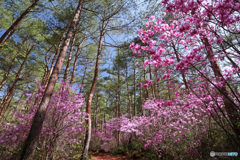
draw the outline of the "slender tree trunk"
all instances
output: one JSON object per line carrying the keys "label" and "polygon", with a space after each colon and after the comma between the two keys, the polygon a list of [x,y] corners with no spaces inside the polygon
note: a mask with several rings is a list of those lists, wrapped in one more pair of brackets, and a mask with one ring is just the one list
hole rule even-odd
{"label": "slender tree trunk", "polygon": [[127,89],[128,95],[129,109],[129,116],[131,120],[132,118],[132,109],[131,102],[129,89],[128,82],[128,67],[126,67],[126,79]]}
{"label": "slender tree trunk", "polygon": [[34,45],[33,45],[27,53],[17,73],[15,77],[15,80],[9,90],[8,93],[4,99],[0,109],[0,119],[1,119],[4,112],[12,96],[15,89],[16,85],[18,81],[22,70],[29,54],[30,54],[32,49],[33,49]]}
{"label": "slender tree trunk", "polygon": [[64,38],[64,36],[67,30],[67,26],[63,33],[61,37],[60,38],[59,44],[55,53],[54,57],[53,57],[50,70],[47,76],[47,80],[46,81],[45,86],[47,86],[52,73],[54,66],[54,64],[59,52],[60,52],[61,46],[62,46],[62,42]]}
{"label": "slender tree trunk", "polygon": [[34,115],[30,131],[25,142],[21,157],[20,159],[23,160],[31,160],[33,159],[37,144],[38,138],[40,134],[45,117],[47,108],[49,104],[51,97],[53,93],[56,82],[57,82],[58,76],[62,67],[67,50],[75,27],[81,12],[81,9],[83,4],[83,0],[80,0],[77,7],[76,12],[74,16],[68,31],[67,35],[60,53],[54,68],[50,79],[42,99],[38,109],[35,115]]}
{"label": "slender tree trunk", "polygon": [[[50,56],[48,60],[46,60],[47,59],[46,56],[47,58],[47,53],[51,50],[53,46],[52,47],[51,46],[45,54],[45,60],[46,61],[44,74],[41,82],[41,86],[45,86],[47,82],[48,76],[48,75],[50,71],[48,67],[48,66],[50,62],[51,58]],[[40,99],[41,98],[37,97],[35,99],[34,105],[39,104]],[[39,88],[38,93],[40,93],[41,92]]]}
{"label": "slender tree trunk", "polygon": [[[239,107],[237,106],[229,95],[226,84],[225,83],[220,87],[218,88],[219,92],[223,95],[223,101],[229,118],[233,126],[233,129],[235,133],[237,135],[237,139],[239,140],[240,143],[240,127],[238,123],[239,123],[239,115],[237,111],[238,108],[239,110]],[[208,55],[207,57],[210,62],[211,66],[212,69],[216,78],[216,80],[223,81],[223,75],[220,67],[217,60],[216,60],[214,51],[207,38],[204,38],[202,39],[207,51]]]}
{"label": "slender tree trunk", "polygon": [[74,66],[71,78],[70,82],[70,86],[72,86],[75,75],[76,68],[77,64],[78,57],[79,55],[80,49],[83,43],[85,38],[84,38],[80,44],[79,44],[75,57]]}
{"label": "slender tree trunk", "polygon": [[68,58],[67,65],[65,71],[64,77],[64,81],[67,81],[68,74],[70,67],[70,65],[72,57],[72,53],[75,41],[77,33],[78,27],[80,20],[79,20],[76,25],[76,28],[74,32],[71,46]]}
{"label": "slender tree trunk", "polygon": [[89,118],[86,121],[86,133],[84,145],[81,160],[87,160],[88,158],[88,153],[91,137],[91,107],[92,99],[95,89],[97,81],[98,76],[99,64],[100,57],[101,53],[102,47],[103,38],[105,29],[105,21],[104,16],[102,23],[102,25],[100,33],[100,37],[99,42],[97,55],[95,68],[94,77],[92,83],[91,89],[89,94],[87,98],[86,113],[90,114],[87,117]]}
{"label": "slender tree trunk", "polygon": [[136,72],[135,59],[134,60],[134,117],[138,116],[137,115],[137,111],[136,102]]}
{"label": "slender tree trunk", "polygon": [[[120,77],[120,68],[118,65],[118,118],[120,118],[121,114],[120,106],[121,104],[121,91],[120,82],[121,84]],[[120,128],[118,128],[117,135],[117,144],[119,147],[120,143]],[[119,51],[118,49],[118,53],[119,55]]]}
{"label": "slender tree trunk", "polygon": [[[40,0],[35,0],[33,4],[24,11],[21,15],[5,32],[0,38],[0,51],[1,49],[4,45],[5,45],[7,41],[13,34],[16,29],[16,28],[23,18],[36,6],[39,1]],[[4,43],[4,41],[5,37],[6,39]]]}
{"label": "slender tree trunk", "polygon": [[26,40],[24,41],[23,41],[22,45],[21,45],[19,50],[17,52],[12,60],[12,62],[11,62],[7,71],[7,73],[6,71],[1,82],[0,83],[0,90],[1,90],[3,86],[6,82],[9,74],[14,64],[15,60],[19,54],[25,44],[27,40]]}

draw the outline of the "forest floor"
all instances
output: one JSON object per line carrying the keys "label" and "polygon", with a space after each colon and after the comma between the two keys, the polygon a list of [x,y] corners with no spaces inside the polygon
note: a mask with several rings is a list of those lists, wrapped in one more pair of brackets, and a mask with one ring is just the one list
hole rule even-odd
{"label": "forest floor", "polygon": [[94,155],[93,153],[92,159],[95,160],[133,160],[127,157],[128,156],[120,155],[114,155],[110,153],[95,153]]}

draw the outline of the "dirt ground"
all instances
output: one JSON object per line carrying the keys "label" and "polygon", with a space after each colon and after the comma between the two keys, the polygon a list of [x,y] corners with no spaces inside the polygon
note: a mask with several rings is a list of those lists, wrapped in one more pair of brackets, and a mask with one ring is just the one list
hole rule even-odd
{"label": "dirt ground", "polygon": [[133,160],[127,157],[128,156],[119,155],[115,155],[108,153],[95,153],[94,155],[93,153],[92,159],[95,160]]}

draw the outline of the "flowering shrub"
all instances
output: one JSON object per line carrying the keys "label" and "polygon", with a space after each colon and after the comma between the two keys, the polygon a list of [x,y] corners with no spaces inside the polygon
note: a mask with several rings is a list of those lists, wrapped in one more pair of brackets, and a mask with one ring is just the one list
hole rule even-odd
{"label": "flowering shrub", "polygon": [[[54,93],[51,99],[50,104],[48,107],[46,118],[43,125],[39,139],[37,150],[37,156],[41,157],[56,158],[65,157],[65,158],[69,157],[76,147],[81,144],[80,136],[84,134],[81,118],[85,118],[86,113],[80,111],[81,106],[83,105],[84,99],[81,94],[77,94],[70,90],[70,88],[65,82],[61,82],[60,86]],[[26,102],[22,104],[20,108],[16,108],[13,117],[13,121],[10,123],[1,124],[0,139],[0,145],[6,149],[5,156],[11,156],[10,152],[18,151],[23,142],[26,138],[29,131],[30,130],[31,120],[37,109],[39,105],[34,105],[34,97],[42,98],[42,93],[33,93],[33,95],[29,94],[25,94],[29,97]],[[38,85],[38,86],[43,93],[44,87]]]}

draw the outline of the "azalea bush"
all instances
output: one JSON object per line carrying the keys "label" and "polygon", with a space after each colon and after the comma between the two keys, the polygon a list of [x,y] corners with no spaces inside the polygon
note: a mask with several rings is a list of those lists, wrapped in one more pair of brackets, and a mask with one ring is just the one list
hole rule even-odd
{"label": "azalea bush", "polygon": [[[46,118],[43,125],[39,139],[36,152],[36,158],[41,159],[52,158],[56,159],[63,158],[71,158],[77,150],[78,154],[82,146],[82,138],[85,133],[83,129],[82,122],[81,120],[85,118],[86,114],[85,112],[81,112],[81,108],[84,102],[83,95],[74,93],[70,88],[65,82],[61,82],[59,87],[54,93],[51,99],[50,104],[48,107]],[[17,108],[16,106],[11,123],[5,123],[1,124],[0,139],[1,150],[3,151],[5,158],[14,157],[19,153],[30,129],[31,124],[31,120],[35,113],[39,105],[34,105],[35,98],[41,98],[44,91],[44,87],[38,85],[41,92],[40,93],[26,94],[29,98]]]}
{"label": "azalea bush", "polygon": [[[240,134],[240,96],[239,92],[240,72],[239,64],[240,60],[239,43],[239,38],[240,2],[231,0],[227,1],[183,0],[162,0],[162,6],[165,12],[157,18],[153,16],[149,17],[145,27],[136,32],[139,36],[138,42],[131,42],[130,47],[133,52],[133,57],[145,55],[150,57],[142,64],[136,65],[144,68],[149,67],[152,73],[155,74],[156,80],[151,79],[138,83],[138,87],[143,87],[147,90],[155,84],[160,85],[166,85],[165,88],[168,92],[168,96],[157,93],[156,97],[149,98],[142,107],[150,114],[130,119],[123,117],[113,119],[105,124],[105,130],[101,132],[96,132],[96,137],[100,138],[102,142],[102,147],[107,150],[116,147],[116,132],[120,132],[123,140],[130,138],[130,135],[135,134],[133,140],[141,143],[144,149],[150,148],[160,157],[171,157],[177,159],[203,159],[208,158],[210,150],[239,150]],[[109,142],[115,143],[115,145],[109,146]],[[219,139],[224,143],[219,146]]]}

